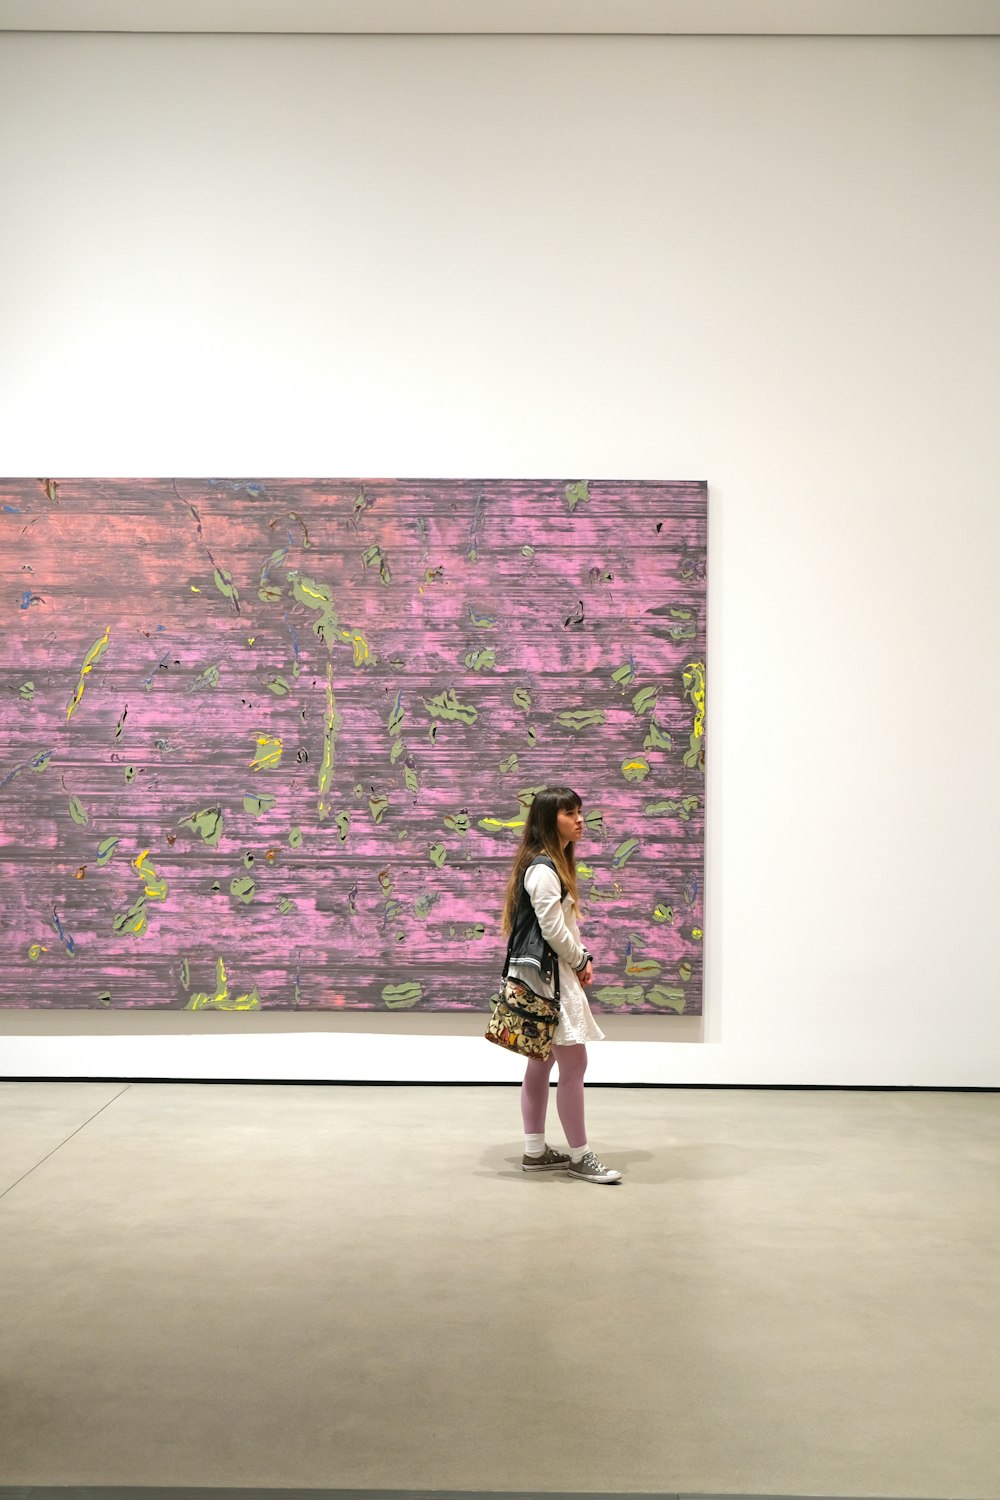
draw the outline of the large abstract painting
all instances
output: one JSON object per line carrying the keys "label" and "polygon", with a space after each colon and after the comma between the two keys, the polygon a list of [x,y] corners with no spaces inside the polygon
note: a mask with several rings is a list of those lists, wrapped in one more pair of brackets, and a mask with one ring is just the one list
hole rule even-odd
{"label": "large abstract painting", "polygon": [[3,597],[0,655],[0,1005],[11,1007],[432,1010],[485,1009],[503,955],[498,916],[508,866],[535,788],[568,782],[583,799],[588,833],[578,849],[582,926],[595,957],[595,1010],[697,1015],[702,1001],[705,700],[706,487],[700,483],[401,480],[34,480],[0,481]]}

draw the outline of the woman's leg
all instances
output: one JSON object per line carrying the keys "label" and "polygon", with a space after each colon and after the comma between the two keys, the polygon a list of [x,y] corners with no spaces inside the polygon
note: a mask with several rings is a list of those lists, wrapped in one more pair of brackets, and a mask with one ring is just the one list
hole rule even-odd
{"label": "woman's leg", "polygon": [[558,1115],[572,1152],[581,1152],[587,1145],[584,1099],[584,1077],[587,1065],[587,1054],[585,1044],[553,1045],[552,1052],[558,1064],[557,1099]]}
{"label": "woman's leg", "polygon": [[520,1095],[521,1109],[525,1136],[544,1136],[549,1087],[549,1076],[555,1059],[551,1052],[548,1059],[532,1058],[528,1060]]}

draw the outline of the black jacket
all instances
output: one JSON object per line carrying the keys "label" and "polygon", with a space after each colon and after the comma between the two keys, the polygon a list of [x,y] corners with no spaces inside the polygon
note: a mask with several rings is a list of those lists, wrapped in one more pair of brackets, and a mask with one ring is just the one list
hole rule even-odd
{"label": "black jacket", "polygon": [[[538,968],[541,981],[551,983],[556,965],[556,955],[543,937],[532,902],[525,890],[522,878],[517,908],[515,912],[507,957],[504,967],[505,975],[511,961],[522,962]],[[555,866],[551,857],[543,854],[535,857],[530,864],[542,863],[555,871]],[[565,897],[566,889],[560,880],[561,898]]]}

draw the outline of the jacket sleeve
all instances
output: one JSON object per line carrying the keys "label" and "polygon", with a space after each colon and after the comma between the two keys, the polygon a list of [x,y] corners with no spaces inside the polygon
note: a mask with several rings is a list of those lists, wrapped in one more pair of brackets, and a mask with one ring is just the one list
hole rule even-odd
{"label": "jacket sleeve", "polygon": [[524,887],[532,903],[544,939],[559,956],[567,961],[574,971],[581,969],[586,961],[586,952],[570,932],[562,912],[559,879],[554,870],[544,865],[529,866],[524,878]]}

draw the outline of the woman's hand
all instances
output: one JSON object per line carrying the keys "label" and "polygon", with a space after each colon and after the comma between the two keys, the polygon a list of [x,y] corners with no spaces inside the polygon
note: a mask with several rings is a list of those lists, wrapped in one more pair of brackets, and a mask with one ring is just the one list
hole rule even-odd
{"label": "woman's hand", "polygon": [[582,986],[587,986],[592,983],[593,975],[593,961],[588,959],[584,969],[578,972],[578,977]]}

